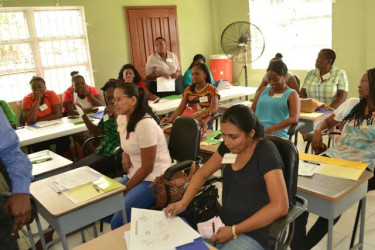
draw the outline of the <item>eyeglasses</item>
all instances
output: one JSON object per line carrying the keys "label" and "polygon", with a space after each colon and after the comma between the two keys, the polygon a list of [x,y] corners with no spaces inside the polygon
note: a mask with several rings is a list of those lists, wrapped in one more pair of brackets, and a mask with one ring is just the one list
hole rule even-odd
{"label": "eyeglasses", "polygon": [[123,97],[131,97],[127,95],[122,95],[124,96],[118,97],[116,98],[115,96],[114,100],[113,98],[114,102],[120,102]]}

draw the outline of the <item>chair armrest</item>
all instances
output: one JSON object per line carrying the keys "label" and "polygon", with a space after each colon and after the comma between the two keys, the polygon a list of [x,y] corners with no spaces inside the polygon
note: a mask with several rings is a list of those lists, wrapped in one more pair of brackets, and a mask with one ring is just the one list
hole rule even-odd
{"label": "chair armrest", "polygon": [[307,200],[304,198],[296,195],[295,197],[297,205],[294,205],[290,207],[288,213],[283,217],[276,220],[271,224],[269,232],[269,236],[272,240],[279,241],[282,237],[284,233],[286,227],[297,219],[302,213],[306,211],[307,207]]}
{"label": "chair armrest", "polygon": [[119,145],[118,148],[117,146],[113,152],[114,157],[115,155],[115,158],[122,158],[123,151],[121,147]]}
{"label": "chair armrest", "polygon": [[289,127],[287,134],[291,136],[295,134],[297,132],[301,130],[305,125],[305,123],[303,122],[299,122],[295,124],[293,124],[293,125]]}
{"label": "chair armrest", "polygon": [[171,180],[174,174],[179,171],[190,169],[191,166],[193,162],[192,160],[186,160],[177,163],[171,166],[164,172],[163,177],[167,180]]}
{"label": "chair armrest", "polygon": [[100,138],[104,138],[106,136],[104,135],[97,135],[99,136],[94,136],[90,137],[87,139],[85,141],[82,146],[82,151],[85,152],[85,150],[89,142],[96,139]]}

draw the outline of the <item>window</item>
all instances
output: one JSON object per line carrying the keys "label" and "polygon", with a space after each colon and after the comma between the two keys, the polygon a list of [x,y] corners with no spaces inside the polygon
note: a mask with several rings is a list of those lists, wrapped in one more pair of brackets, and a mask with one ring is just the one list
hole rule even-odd
{"label": "window", "polygon": [[0,98],[9,102],[22,100],[24,96],[31,92],[29,84],[30,79],[35,75],[45,78],[47,89],[54,90],[58,95],[64,92],[71,84],[70,71],[78,71],[85,79],[87,84],[93,85],[93,77],[83,7],[47,7],[41,8],[0,8]]}
{"label": "window", "polygon": [[250,16],[250,22],[259,27],[263,34],[265,39],[265,50],[263,56],[252,64],[252,68],[257,69],[262,69],[267,68],[269,62],[278,52],[282,54],[284,62],[287,64],[288,68],[301,70],[314,68],[315,60],[320,49],[325,48],[331,48],[332,44],[332,0],[249,0]]}

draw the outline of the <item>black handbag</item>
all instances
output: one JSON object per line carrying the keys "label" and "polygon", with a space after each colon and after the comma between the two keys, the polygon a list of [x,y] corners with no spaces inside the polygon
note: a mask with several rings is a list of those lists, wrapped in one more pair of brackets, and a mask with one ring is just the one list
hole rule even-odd
{"label": "black handbag", "polygon": [[179,215],[182,217],[195,229],[197,229],[197,223],[203,222],[208,220],[214,217],[214,216],[218,216],[220,211],[221,207],[218,201],[218,190],[216,186],[212,185],[202,187],[200,191],[193,199],[188,206],[186,210]]}

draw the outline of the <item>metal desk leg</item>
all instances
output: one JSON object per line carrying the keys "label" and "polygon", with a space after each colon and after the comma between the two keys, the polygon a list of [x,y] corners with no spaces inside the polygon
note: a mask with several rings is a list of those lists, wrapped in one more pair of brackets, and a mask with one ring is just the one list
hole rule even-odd
{"label": "metal desk leg", "polygon": [[364,234],[365,218],[366,202],[366,196],[364,196],[364,198],[360,201],[362,202],[361,213],[361,223],[359,237],[359,245],[360,243],[359,249],[362,250],[363,248],[364,238]]}
{"label": "metal desk leg", "polygon": [[327,250],[331,250],[332,249],[333,233],[333,218],[331,217],[328,221],[328,237],[327,246]]}

